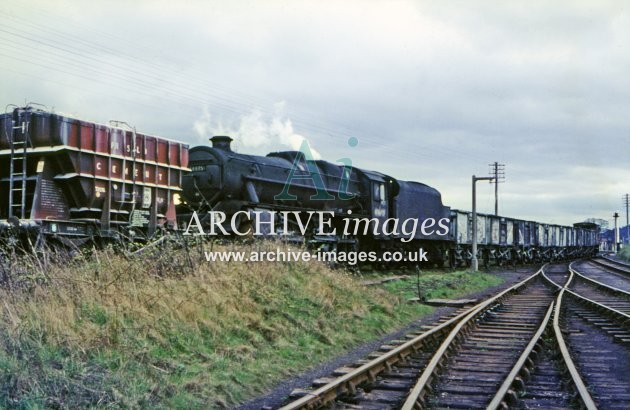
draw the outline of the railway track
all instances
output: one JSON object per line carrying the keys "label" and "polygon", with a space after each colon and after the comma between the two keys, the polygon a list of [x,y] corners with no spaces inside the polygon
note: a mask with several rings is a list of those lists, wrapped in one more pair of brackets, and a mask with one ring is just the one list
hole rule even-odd
{"label": "railway track", "polygon": [[606,284],[585,276],[574,270],[574,279],[569,287],[571,291],[585,298],[598,303],[612,310],[628,315],[630,314],[630,292]]}
{"label": "railway track", "polygon": [[614,272],[620,273],[626,277],[630,277],[630,264],[614,259],[607,257],[597,257],[589,260],[592,263],[598,265],[607,269]]}
{"label": "railway track", "polygon": [[584,375],[584,380],[594,401],[599,408],[614,409],[630,409],[630,317],[628,310],[630,294],[624,291],[585,277],[571,268],[576,280],[565,290],[567,295],[566,308],[564,315],[564,331],[569,342],[571,353],[576,361],[580,374]]}
{"label": "railway track", "polygon": [[[619,304],[628,295],[623,291],[590,282],[565,264],[557,264],[544,267],[524,281],[473,307],[461,309],[438,325],[423,333],[409,335],[407,340],[386,346],[354,367],[340,369],[335,377],[316,380],[312,389],[298,392],[301,396],[282,409],[315,408],[352,409],[481,408],[630,408],[630,368],[630,337],[628,316],[625,305]],[[610,380],[610,374],[620,376],[615,380]]]}
{"label": "railway track", "polygon": [[602,283],[630,292],[630,267],[626,268],[626,265],[619,262],[606,259],[596,258],[574,263],[573,268],[574,270],[587,277]]}
{"label": "railway track", "polygon": [[607,269],[600,265],[595,264],[592,260],[584,260],[573,264],[573,269],[581,274],[581,275],[607,285],[630,292],[630,275],[626,275]]}
{"label": "railway track", "polygon": [[630,262],[627,262],[607,256],[603,256],[599,258],[594,258],[596,259],[600,259],[608,263],[626,270],[626,271],[630,272]]}

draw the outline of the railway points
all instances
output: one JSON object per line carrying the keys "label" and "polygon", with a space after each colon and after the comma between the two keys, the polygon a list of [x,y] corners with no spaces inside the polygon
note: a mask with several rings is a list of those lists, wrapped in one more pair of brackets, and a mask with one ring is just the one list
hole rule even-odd
{"label": "railway points", "polygon": [[[375,409],[456,408],[628,408],[630,404],[630,368],[630,327],[627,292],[590,279],[577,270],[585,266],[592,266],[587,260],[571,264],[565,263],[547,264],[520,283],[475,305],[461,308],[435,325],[420,329],[403,340],[385,345],[364,360],[340,369],[329,378],[315,380],[312,388],[295,391],[293,397],[282,409],[315,408]],[[606,272],[602,270],[599,278],[606,276]]]}

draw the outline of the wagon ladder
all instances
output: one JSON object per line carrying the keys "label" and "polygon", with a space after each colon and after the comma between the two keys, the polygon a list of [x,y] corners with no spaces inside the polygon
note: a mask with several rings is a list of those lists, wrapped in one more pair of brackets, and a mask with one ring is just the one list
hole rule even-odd
{"label": "wagon ladder", "polygon": [[10,147],[9,199],[9,217],[16,217],[25,219],[27,186],[27,149],[30,144],[29,133],[29,121],[23,120],[20,125],[15,125],[17,121],[14,120],[11,132]]}

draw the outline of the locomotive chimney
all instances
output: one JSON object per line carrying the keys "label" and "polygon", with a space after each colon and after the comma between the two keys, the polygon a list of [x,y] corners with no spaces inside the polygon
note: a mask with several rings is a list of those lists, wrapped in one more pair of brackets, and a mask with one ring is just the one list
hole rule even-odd
{"label": "locomotive chimney", "polygon": [[213,148],[231,152],[231,143],[233,140],[231,137],[227,136],[214,136],[209,140],[212,142],[212,146]]}

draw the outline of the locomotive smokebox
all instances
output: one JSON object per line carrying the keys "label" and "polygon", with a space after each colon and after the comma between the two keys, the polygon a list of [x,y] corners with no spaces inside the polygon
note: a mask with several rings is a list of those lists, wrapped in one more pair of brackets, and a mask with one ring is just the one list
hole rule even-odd
{"label": "locomotive smokebox", "polygon": [[231,143],[233,140],[231,137],[227,136],[213,136],[210,140],[212,143],[212,147],[216,149],[220,149],[226,151],[231,152]]}

